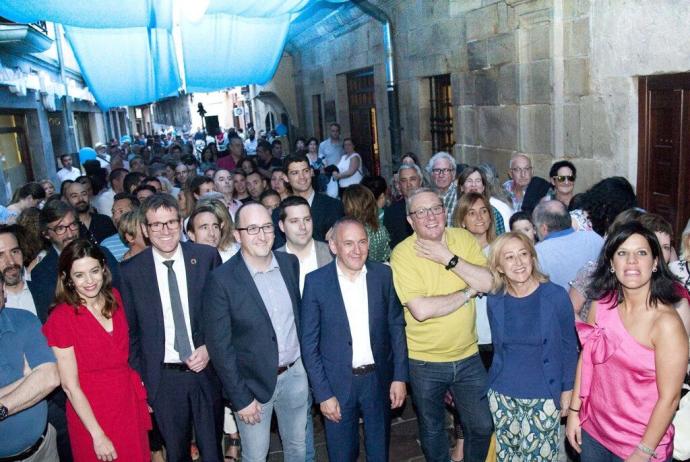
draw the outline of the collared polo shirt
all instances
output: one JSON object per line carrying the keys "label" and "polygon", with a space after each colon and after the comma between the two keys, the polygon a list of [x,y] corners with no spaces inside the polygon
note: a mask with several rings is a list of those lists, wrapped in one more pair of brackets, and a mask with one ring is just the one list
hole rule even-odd
{"label": "collared polo shirt", "polygon": [[267,311],[276,335],[279,357],[279,366],[289,365],[300,357],[300,350],[291,298],[274,254],[267,270],[261,271],[254,268],[243,258],[250,273]]}
{"label": "collared polo shirt", "polygon": [[[41,331],[41,324],[37,317],[25,310],[9,308],[1,308],[0,313],[0,389],[24,377],[25,359],[31,369],[45,363],[55,363],[54,355]],[[17,413],[0,422],[0,457],[5,457],[16,454],[28,448],[37,441],[45,428],[47,420],[47,405],[44,399],[33,406]]]}

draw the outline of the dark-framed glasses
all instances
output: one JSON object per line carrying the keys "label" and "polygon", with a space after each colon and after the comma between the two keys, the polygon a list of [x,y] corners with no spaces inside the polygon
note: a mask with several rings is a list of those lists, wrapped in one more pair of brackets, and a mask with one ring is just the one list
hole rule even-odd
{"label": "dark-framed glasses", "polygon": [[451,168],[433,168],[431,172],[436,175],[442,175],[449,174],[455,170]]}
{"label": "dark-framed glasses", "polygon": [[417,219],[421,219],[426,218],[429,214],[436,215],[442,214],[444,211],[444,206],[439,204],[428,208],[424,208],[412,211],[407,215],[416,217]]}
{"label": "dark-framed glasses", "polygon": [[158,222],[148,223],[147,226],[151,231],[156,232],[161,232],[165,228],[171,231],[176,231],[180,226],[180,219],[176,219],[165,222]]}
{"label": "dark-framed glasses", "polygon": [[274,224],[266,224],[262,226],[251,225],[247,227],[241,228],[236,228],[236,230],[241,231],[246,231],[250,235],[257,235],[261,229],[265,234],[274,234]]}
{"label": "dark-framed glasses", "polygon": [[53,227],[48,227],[47,229],[53,232],[57,235],[62,235],[66,233],[68,229],[72,231],[76,231],[79,227],[79,222],[75,221],[71,223],[66,225],[60,225]]}

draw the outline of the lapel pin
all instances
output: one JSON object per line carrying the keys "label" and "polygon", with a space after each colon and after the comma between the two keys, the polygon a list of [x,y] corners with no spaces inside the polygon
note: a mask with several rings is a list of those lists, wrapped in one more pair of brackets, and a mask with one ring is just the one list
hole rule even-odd
{"label": "lapel pin", "polygon": [[197,260],[196,258],[192,258],[190,261],[192,265],[196,265],[197,264]]}

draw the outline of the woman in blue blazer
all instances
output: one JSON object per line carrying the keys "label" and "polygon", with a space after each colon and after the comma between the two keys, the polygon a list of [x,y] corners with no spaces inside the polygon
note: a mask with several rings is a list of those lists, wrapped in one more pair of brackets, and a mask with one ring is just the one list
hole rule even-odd
{"label": "woman in blue blazer", "polygon": [[560,419],[568,409],[574,381],[578,353],[573,309],[567,293],[563,288],[552,283],[539,271],[535,249],[529,238],[521,233],[510,232],[499,237],[492,245],[489,264],[495,283],[494,292],[487,297],[488,315],[494,349],[494,356],[488,379],[488,397],[496,431],[498,461],[554,461],[558,460]]}

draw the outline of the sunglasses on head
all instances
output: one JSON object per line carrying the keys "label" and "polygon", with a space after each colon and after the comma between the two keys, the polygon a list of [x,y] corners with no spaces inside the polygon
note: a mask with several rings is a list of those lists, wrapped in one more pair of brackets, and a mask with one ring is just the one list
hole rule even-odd
{"label": "sunglasses on head", "polygon": [[554,180],[561,183],[566,181],[566,180],[572,183],[573,182],[575,181],[575,176],[571,175],[560,175],[552,177]]}

